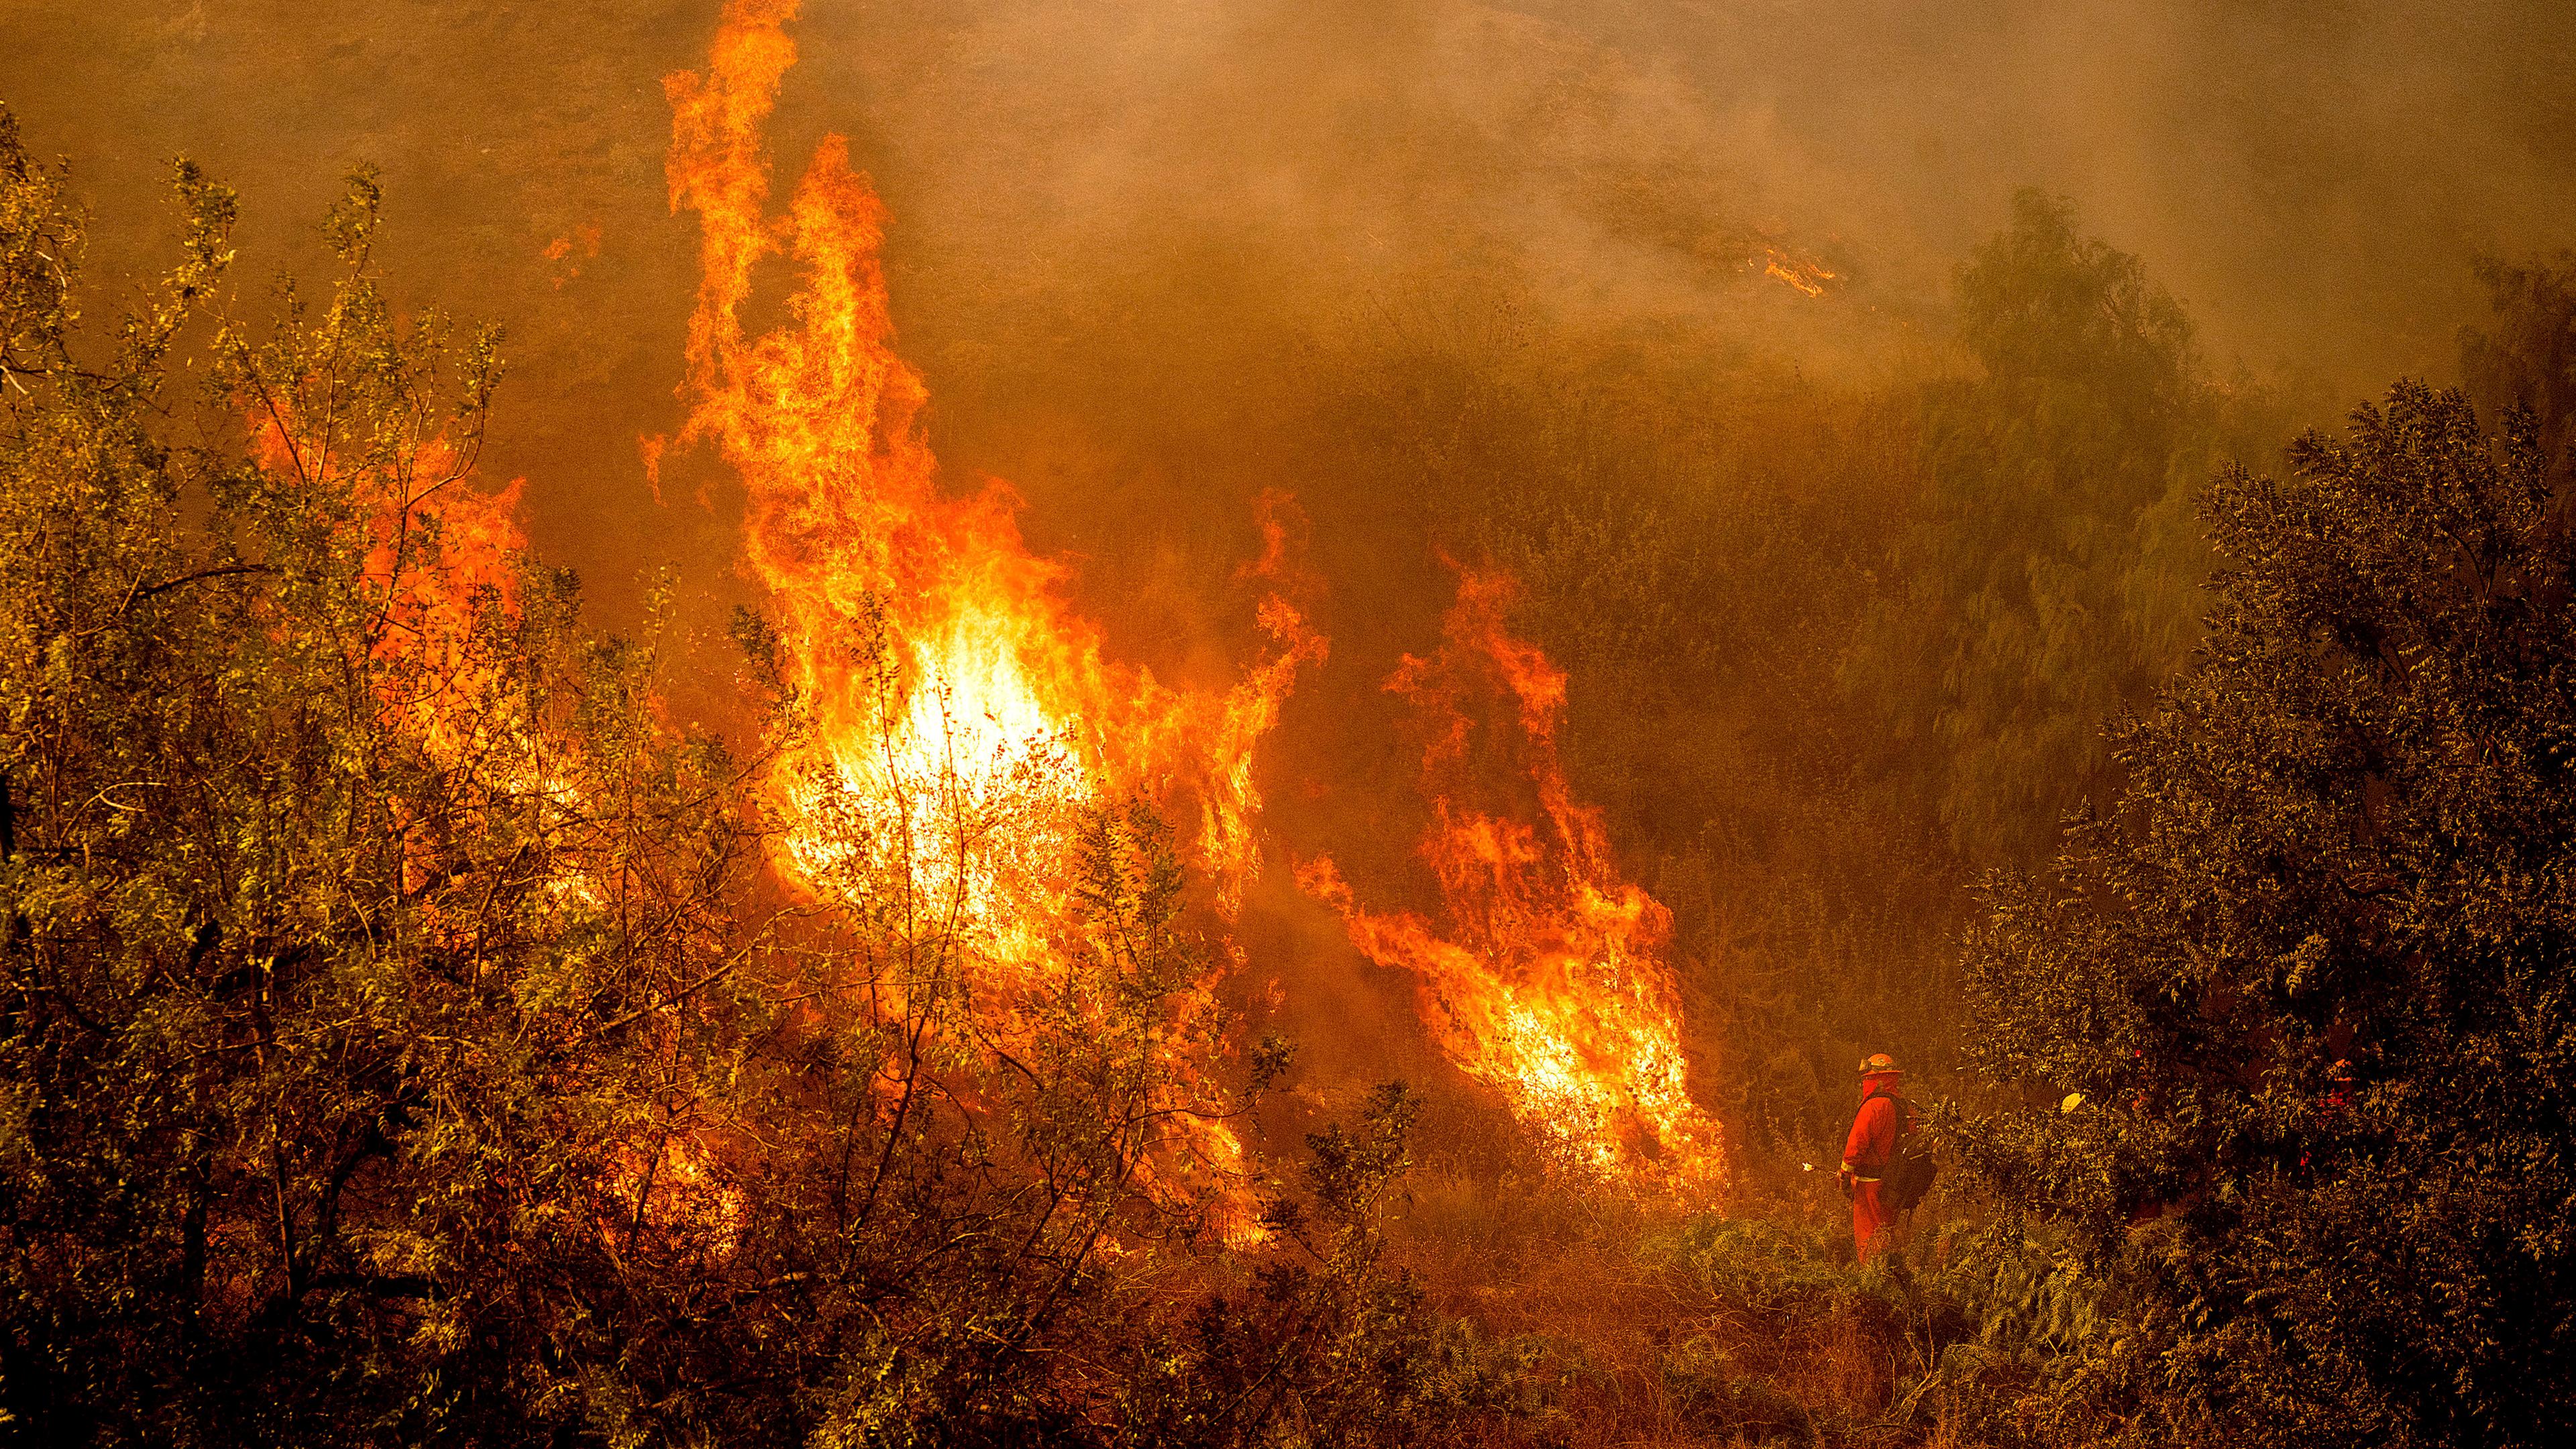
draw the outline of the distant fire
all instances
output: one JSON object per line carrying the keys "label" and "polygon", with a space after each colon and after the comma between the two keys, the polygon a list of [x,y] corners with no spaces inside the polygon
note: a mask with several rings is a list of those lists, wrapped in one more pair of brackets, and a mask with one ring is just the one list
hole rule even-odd
{"label": "distant fire", "polygon": [[[1670,932],[1670,914],[1642,890],[1618,877],[1599,812],[1572,799],[1554,743],[1567,681],[1535,647],[1510,635],[1503,620],[1513,587],[1501,576],[1468,574],[1444,623],[1444,646],[1429,660],[1408,657],[1387,686],[1410,700],[1431,735],[1423,773],[1436,820],[1419,847],[1440,885],[1446,919],[1437,927],[1412,914],[1372,915],[1327,858],[1304,863],[1300,881],[1344,916],[1352,941],[1372,959],[1415,976],[1421,1013],[1447,1055],[1468,1074],[1491,1085],[1574,1166],[1610,1180],[1693,1194],[1722,1188],[1727,1167],[1717,1126],[1687,1094],[1677,981],[1661,953]],[[1493,814],[1466,802],[1480,787],[1468,759],[1479,748],[1515,757],[1538,806],[1538,821]],[[1496,717],[1480,725],[1470,710],[1489,703]]]}
{"label": "distant fire", "polygon": [[1838,274],[1810,258],[1799,256],[1776,247],[1765,247],[1757,260],[1761,262],[1764,274],[1810,297],[1822,296],[1830,284],[1838,280]]}

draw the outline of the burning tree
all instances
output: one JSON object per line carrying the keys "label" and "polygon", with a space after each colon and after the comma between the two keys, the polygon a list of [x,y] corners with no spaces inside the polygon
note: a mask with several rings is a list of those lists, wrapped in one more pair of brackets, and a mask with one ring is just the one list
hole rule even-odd
{"label": "burning tree", "polygon": [[[1130,804],[1196,816],[1198,828],[1170,845],[1230,914],[1254,864],[1252,755],[1297,671],[1324,651],[1287,599],[1273,593],[1260,616],[1278,651],[1226,693],[1180,692],[1105,658],[1096,629],[1060,598],[1061,569],[1021,545],[1010,490],[995,481],[963,496],[946,493],[920,423],[924,386],[894,350],[881,266],[882,208],[837,136],[822,142],[783,215],[771,216],[763,128],[795,49],[784,31],[795,4],[747,0],[729,6],[707,70],[668,79],[676,121],[669,165],[672,202],[700,219],[702,278],[688,340],[687,423],[675,443],[712,442],[747,490],[746,555],[775,612],[759,646],[796,721],[770,779],[780,870],[799,886],[911,930],[934,916],[966,1006],[944,1035],[1005,1067],[1042,1040],[1040,1024],[1082,998],[1083,969],[1104,947],[1077,881],[1099,865],[1100,819],[1141,820]],[[1248,1225],[1248,1168],[1213,1085],[1223,1044],[1212,991],[1221,959],[1163,991],[1175,1005],[1155,1045],[1184,1098],[1160,1104],[1156,1181],[1224,1180]],[[760,264],[777,256],[797,267],[787,327],[753,336],[739,317]],[[1143,895],[1176,909],[1180,877],[1158,878]]]}

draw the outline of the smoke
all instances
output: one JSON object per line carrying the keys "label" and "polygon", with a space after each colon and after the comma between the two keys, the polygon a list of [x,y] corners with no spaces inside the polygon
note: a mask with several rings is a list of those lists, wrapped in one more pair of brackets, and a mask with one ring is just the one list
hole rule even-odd
{"label": "smoke", "polygon": [[[1866,362],[1937,322],[1948,270],[2023,183],[2064,193],[2188,302],[2215,357],[2320,374],[2340,394],[2447,367],[2454,333],[2475,307],[2470,255],[2562,244],[2576,186],[2576,17],[2541,2],[2423,8],[2336,0],[2246,6],[1630,0],[1160,0],[1110,7],[1051,0],[815,0],[783,107],[779,155],[795,158],[826,128],[846,131],[892,207],[896,308],[945,416],[944,449],[986,466],[1030,462],[1038,426],[1078,453],[1102,413],[1151,404],[1177,439],[1209,408],[1255,414],[1296,400],[1244,394],[1296,380],[1282,355],[1396,338],[1421,349],[1483,345],[1493,332],[1608,323],[1704,332],[1815,368]],[[503,5],[18,0],[0,20],[0,89],[39,146],[76,156],[109,255],[135,257],[156,232],[160,166],[184,150],[245,189],[247,257],[311,263],[295,233],[358,159],[382,165],[394,199],[392,268],[419,297],[508,323],[520,374],[495,457],[530,476],[537,538],[614,595],[656,553],[704,559],[730,529],[646,499],[630,439],[666,419],[689,268],[689,229],[664,204],[662,74],[690,64],[714,27],[713,0]],[[1042,476],[1018,478],[1075,547],[1125,535],[1193,459],[1125,459],[1150,475],[1109,498],[1053,499]],[[1826,297],[1806,299],[1762,274],[1764,247],[1810,256],[1839,275]]]}

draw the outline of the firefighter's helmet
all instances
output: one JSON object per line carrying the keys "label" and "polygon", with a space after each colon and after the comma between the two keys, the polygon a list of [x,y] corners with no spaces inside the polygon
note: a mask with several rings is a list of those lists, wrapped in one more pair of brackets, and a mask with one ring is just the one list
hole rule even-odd
{"label": "firefighter's helmet", "polygon": [[1859,1074],[1864,1077],[1885,1074],[1895,1074],[1901,1071],[1892,1057],[1884,1053],[1877,1053],[1868,1057],[1860,1064]]}

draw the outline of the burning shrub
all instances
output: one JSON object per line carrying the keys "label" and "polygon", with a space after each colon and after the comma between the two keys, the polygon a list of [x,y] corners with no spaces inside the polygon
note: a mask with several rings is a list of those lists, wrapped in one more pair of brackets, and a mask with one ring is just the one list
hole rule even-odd
{"label": "burning shrub", "polygon": [[[1408,656],[1387,687],[1414,702],[1428,737],[1423,779],[1437,819],[1420,846],[1440,885],[1446,920],[1438,929],[1413,914],[1378,915],[1364,910],[1329,858],[1302,864],[1300,883],[1343,915],[1353,942],[1375,960],[1415,975],[1421,1012],[1445,1052],[1470,1076],[1487,1083],[1581,1175],[1701,1198],[1726,1186],[1726,1160],[1718,1126],[1690,1095],[1682,1049],[1679,983],[1663,956],[1671,917],[1648,893],[1620,877],[1598,812],[1574,798],[1558,759],[1555,734],[1567,682],[1538,649],[1508,633],[1503,616],[1514,589],[1505,577],[1468,574],[1444,623],[1445,646],[1429,661]],[[1477,752],[1503,756],[1536,796],[1538,823],[1515,811],[1478,808]],[[1491,697],[1495,720],[1478,722],[1468,711],[1482,697]]]}

